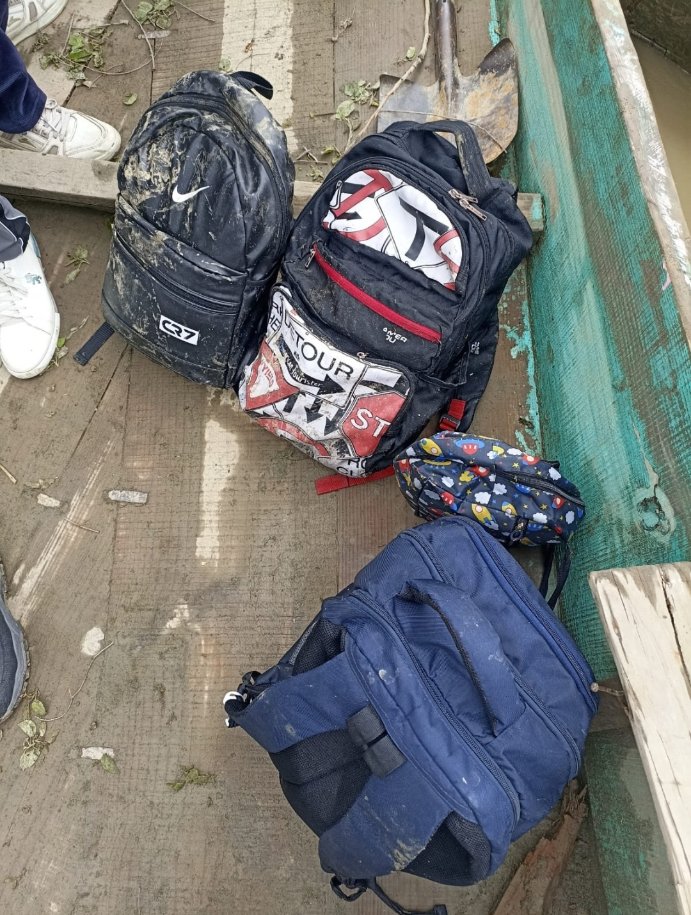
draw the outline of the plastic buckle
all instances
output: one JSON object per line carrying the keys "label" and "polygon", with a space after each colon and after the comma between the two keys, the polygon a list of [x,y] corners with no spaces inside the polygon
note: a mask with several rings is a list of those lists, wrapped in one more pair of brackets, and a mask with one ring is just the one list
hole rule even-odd
{"label": "plastic buckle", "polygon": [[438,426],[439,430],[444,431],[458,431],[461,421],[461,420],[454,417],[448,413],[446,413],[441,416]]}

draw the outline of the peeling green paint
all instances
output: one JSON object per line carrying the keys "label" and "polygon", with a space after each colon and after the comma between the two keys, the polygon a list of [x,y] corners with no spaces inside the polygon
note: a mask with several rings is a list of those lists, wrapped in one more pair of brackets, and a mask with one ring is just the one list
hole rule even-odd
{"label": "peeling green paint", "polygon": [[490,40],[493,46],[496,46],[501,39],[502,36],[500,31],[497,4],[497,0],[489,0],[489,23],[488,28]]}
{"label": "peeling green paint", "polygon": [[[513,344],[510,355],[514,359],[520,356],[525,357],[528,388],[526,396],[526,408],[527,418],[531,426],[532,436],[542,449],[542,441],[536,384],[535,363],[528,302],[525,298],[521,304],[521,323],[519,328],[503,323],[499,326]],[[515,433],[516,441],[523,450],[528,452],[532,450],[527,441],[523,430],[516,428]]]}
{"label": "peeling green paint", "polygon": [[[580,487],[587,505],[586,519],[575,539],[573,571],[562,602],[565,621],[593,664],[597,678],[609,677],[615,671],[586,577],[594,569],[688,559],[691,524],[691,450],[688,446],[691,387],[689,353],[671,283],[666,285],[662,251],[642,189],[597,23],[588,2],[574,6],[570,1],[502,0],[499,5],[521,64],[520,131],[513,148],[520,188],[544,196],[546,230],[528,259],[530,340],[519,333],[512,339],[517,353],[532,341],[544,453],[562,462],[564,473]],[[653,486],[648,468],[653,467],[659,480]]]}

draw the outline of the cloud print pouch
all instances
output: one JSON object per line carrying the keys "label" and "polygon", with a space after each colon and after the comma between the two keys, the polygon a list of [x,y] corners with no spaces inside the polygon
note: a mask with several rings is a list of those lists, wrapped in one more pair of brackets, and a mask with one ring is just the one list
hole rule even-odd
{"label": "cloud print pouch", "polygon": [[585,513],[585,505],[576,486],[561,474],[558,463],[541,459],[505,442],[496,439],[451,432],[442,432],[420,439],[398,455],[394,465],[398,482],[407,501],[419,516],[432,520],[443,515],[461,515],[473,519],[505,544],[543,545],[565,543],[574,532]]}

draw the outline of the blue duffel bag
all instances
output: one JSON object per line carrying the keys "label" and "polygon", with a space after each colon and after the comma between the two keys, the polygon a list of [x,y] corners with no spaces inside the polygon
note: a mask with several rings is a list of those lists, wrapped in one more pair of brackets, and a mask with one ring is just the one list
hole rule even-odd
{"label": "blue duffel bag", "polygon": [[[240,725],[270,754],[289,804],[319,837],[320,860],[338,896],[354,899],[370,888],[398,913],[405,912],[384,893],[375,878],[400,870],[445,884],[468,885],[485,879],[503,862],[510,844],[546,815],[580,767],[585,736],[597,705],[591,669],[532,582],[509,553],[478,524],[462,517],[448,517],[402,533],[360,572],[353,584],[323,604],[322,610],[295,645],[268,672],[246,674],[240,687],[224,698],[229,726]],[[446,907],[434,906],[433,915],[443,915]]]}

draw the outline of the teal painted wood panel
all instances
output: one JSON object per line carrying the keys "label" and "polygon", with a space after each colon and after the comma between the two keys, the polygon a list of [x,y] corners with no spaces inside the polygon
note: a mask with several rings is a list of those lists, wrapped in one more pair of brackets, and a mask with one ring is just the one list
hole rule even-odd
{"label": "teal painted wood panel", "polygon": [[566,0],[499,0],[502,30],[515,44],[520,64],[520,127],[514,150],[520,189],[544,195],[546,229],[528,260],[530,317],[541,430],[545,455],[561,461],[564,473],[581,487],[587,506],[586,520],[574,541],[574,568],[562,602],[565,621],[592,663],[599,679],[616,672],[585,576],[594,569],[687,559],[691,518],[691,373],[688,344],[681,324],[674,290],[666,274],[663,252],[646,203],[597,24],[589,3]]}

